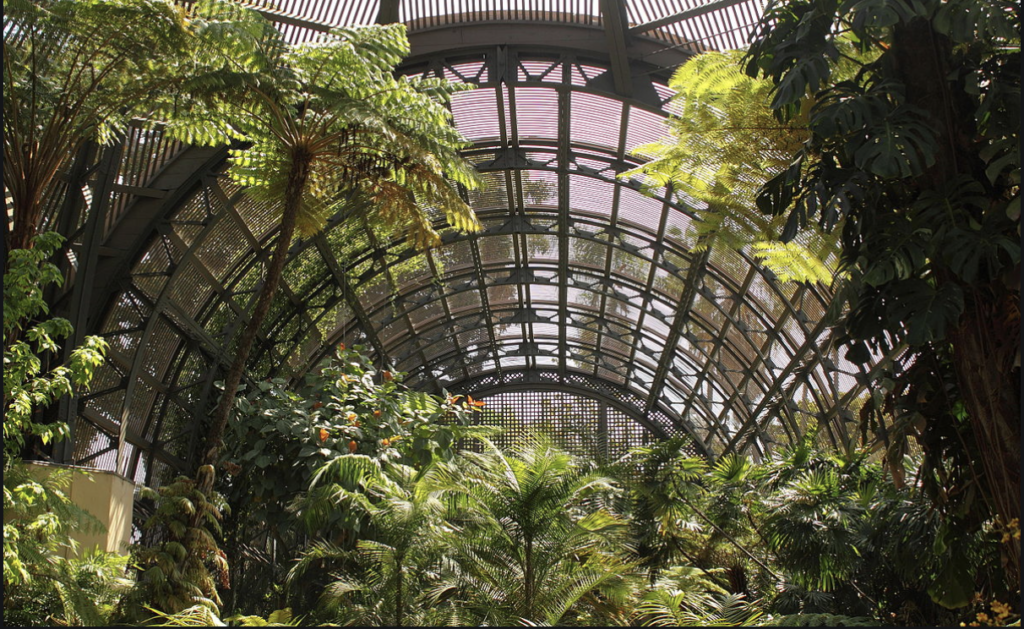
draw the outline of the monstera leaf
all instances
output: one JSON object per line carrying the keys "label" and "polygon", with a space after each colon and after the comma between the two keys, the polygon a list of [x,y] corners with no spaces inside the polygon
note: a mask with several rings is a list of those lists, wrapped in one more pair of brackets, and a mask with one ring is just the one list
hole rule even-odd
{"label": "monstera leaf", "polygon": [[902,325],[906,334],[907,343],[917,345],[945,337],[947,327],[956,324],[964,308],[964,299],[962,290],[956,284],[946,283],[935,285],[924,279],[914,278],[890,284],[888,292],[893,302],[888,311],[889,329],[897,329]]}

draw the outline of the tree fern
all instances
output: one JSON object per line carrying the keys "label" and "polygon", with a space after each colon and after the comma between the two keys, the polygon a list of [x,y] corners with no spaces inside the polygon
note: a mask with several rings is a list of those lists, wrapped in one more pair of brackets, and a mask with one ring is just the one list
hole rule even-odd
{"label": "tree fern", "polygon": [[820,258],[807,247],[796,241],[785,242],[768,240],[754,242],[752,246],[755,257],[776,274],[780,281],[815,282],[825,285],[831,284],[835,276],[835,272]]}
{"label": "tree fern", "polygon": [[[38,0],[4,0],[4,184],[12,203],[13,227],[7,238],[7,251],[27,247],[42,224],[42,204],[59,173],[66,169],[88,140],[108,145],[121,137],[132,119],[151,125],[166,119],[163,114],[188,101],[216,102],[214,96],[225,84],[213,80],[222,64],[216,55],[210,55],[211,39],[202,37],[198,15],[214,2],[199,2],[192,11],[166,0]],[[225,136],[231,129],[210,116],[183,136],[194,142]]]}
{"label": "tree fern", "polygon": [[279,211],[280,225],[265,278],[249,320],[239,335],[238,350],[225,378],[225,389],[216,408],[203,454],[205,464],[217,461],[221,440],[252,344],[271,307],[294,235],[309,236],[321,230],[328,217],[345,211],[359,224],[374,223],[406,236],[416,246],[424,249],[440,242],[430,210],[440,211],[454,228],[471,231],[480,228],[475,215],[456,190],[456,186],[472,187],[476,180],[474,168],[458,154],[466,142],[451,124],[451,114],[444,105],[452,92],[466,88],[435,79],[395,78],[394,67],[410,51],[403,24],[335,29],[307,43],[291,47],[255,13],[216,8],[204,15],[208,22],[233,34],[221,52],[226,67],[215,79],[228,88],[215,100],[192,98],[184,105],[165,110],[172,134],[186,135],[196,128],[220,124],[223,135],[210,143],[244,138],[245,146],[233,152],[229,176],[247,188],[247,194]]}

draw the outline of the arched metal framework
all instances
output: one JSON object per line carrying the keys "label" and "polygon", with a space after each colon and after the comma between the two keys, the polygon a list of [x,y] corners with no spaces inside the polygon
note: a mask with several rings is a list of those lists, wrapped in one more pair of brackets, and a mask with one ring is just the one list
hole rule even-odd
{"label": "arched metal framework", "polygon": [[[297,42],[335,25],[399,20],[408,23],[413,52],[400,71],[474,83],[477,89],[454,96],[454,123],[474,145],[466,154],[483,175],[484,185],[467,196],[486,229],[472,236],[445,229],[442,246],[425,253],[338,215],[320,235],[294,243],[279,294],[253,354],[251,377],[298,376],[310,369],[338,342],[364,343],[379,361],[409,372],[411,386],[485,395],[514,390],[557,390],[596,400],[632,418],[655,438],[684,431],[703,452],[746,451],[754,454],[801,437],[812,421],[832,444],[846,443],[850,409],[867,381],[833,344],[822,318],[832,298],[825,287],[780,283],[748,254],[722,248],[694,252],[694,211],[668,189],[646,195],[618,174],[643,162],[633,149],[662,137],[672,91],[665,85],[674,68],[699,49],[741,46],[762,4],[757,0],[477,2],[321,2],[290,0],[259,9]],[[219,392],[213,387],[232,355],[231,339],[246,320],[277,232],[269,211],[223,177],[227,151],[177,145],[154,131],[135,130],[118,147],[84,153],[67,179],[69,192],[54,202],[53,224],[72,236],[72,279],[62,302],[83,333],[102,333],[111,344],[110,358],[88,393],[60,411],[74,423],[74,437],[59,455],[67,461],[116,470],[140,482],[157,483],[165,470],[185,469],[202,439],[198,428]]]}

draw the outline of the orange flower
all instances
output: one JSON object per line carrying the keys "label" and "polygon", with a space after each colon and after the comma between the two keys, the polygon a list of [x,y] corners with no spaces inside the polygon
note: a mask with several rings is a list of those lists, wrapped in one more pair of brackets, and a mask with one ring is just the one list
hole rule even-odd
{"label": "orange flower", "polygon": [[348,445],[348,448],[350,453],[354,453],[356,452],[358,448],[358,444],[355,440],[351,440]]}
{"label": "orange flower", "polygon": [[381,412],[379,409],[375,409],[373,412],[373,416],[375,417],[379,417],[381,416]]}
{"label": "orange flower", "polygon": [[474,400],[471,396],[468,396],[468,404],[471,406],[479,408],[484,406],[486,402]]}
{"label": "orange flower", "polygon": [[382,446],[387,447],[391,444],[390,443],[389,439],[385,438],[381,440],[381,444]]}
{"label": "orange flower", "polygon": [[455,395],[457,396],[448,396],[447,400],[447,403],[452,404],[456,404],[463,396],[459,395]]}
{"label": "orange flower", "polygon": [[320,427],[319,432],[319,438],[321,442],[325,442],[329,436],[329,432],[325,429]]}
{"label": "orange flower", "polygon": [[383,380],[389,382],[393,380],[393,375],[391,371],[384,370],[382,373]]}
{"label": "orange flower", "polygon": [[337,347],[339,351],[345,351],[346,347],[345,343],[341,342],[343,343],[339,343]]}
{"label": "orange flower", "polygon": [[323,405],[324,404],[320,401],[318,401],[313,404],[312,409],[318,409],[322,407]]}
{"label": "orange flower", "polygon": [[353,412],[349,412],[346,417],[347,421],[351,423],[356,421],[359,417]]}

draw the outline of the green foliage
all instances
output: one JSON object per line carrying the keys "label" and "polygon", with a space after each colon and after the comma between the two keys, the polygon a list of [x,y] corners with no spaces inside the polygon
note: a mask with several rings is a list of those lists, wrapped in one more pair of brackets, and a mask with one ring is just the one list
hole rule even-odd
{"label": "green foliage", "polygon": [[445,612],[435,608],[437,586],[442,586],[444,553],[440,538],[445,531],[443,517],[447,507],[439,500],[437,490],[429,490],[423,474],[401,464],[383,465],[378,461],[359,455],[338,457],[323,468],[314,479],[309,493],[301,502],[300,517],[313,526],[324,521],[329,510],[346,510],[363,517],[365,523],[354,551],[347,551],[331,543],[314,543],[289,573],[289,581],[294,586],[312,565],[326,561],[340,562],[343,567],[321,595],[321,605],[330,616],[347,624],[382,626],[419,626],[436,624]]}
{"label": "green foliage", "polygon": [[311,544],[288,577],[294,583],[309,581],[310,571],[327,562],[337,568],[319,601],[327,618],[348,624],[389,625],[506,623],[524,621],[554,623],[564,618],[609,618],[606,608],[624,602],[632,588],[627,578],[631,568],[615,545],[624,524],[601,503],[614,486],[562,451],[540,445],[526,445],[509,458],[495,450],[437,461],[419,473],[410,467],[360,455],[337,457],[315,475],[309,493],[296,504],[300,517],[317,527],[338,511],[359,518],[359,541],[351,549],[329,540]]}
{"label": "green foliage", "polygon": [[[72,351],[68,363],[48,368],[46,363],[61,350],[60,342],[72,333],[70,322],[61,318],[40,319],[50,311],[42,295],[47,285],[63,281],[56,267],[47,261],[62,242],[57,234],[42,234],[35,239],[35,248],[12,251],[4,278],[4,564],[5,613],[36,625],[48,621],[48,617],[75,624],[101,624],[109,597],[96,591],[108,586],[111,593],[115,591],[115,569],[109,569],[109,559],[106,555],[68,560],[64,556],[73,546],[68,534],[73,530],[99,526],[97,521],[70,500],[67,494],[71,479],[70,472],[57,471],[44,478],[34,478],[19,461],[29,439],[37,438],[44,444],[66,437],[67,427],[61,423],[39,423],[36,413],[76,388],[87,386],[96,367],[102,364],[106,343],[97,337],[87,337],[83,346]],[[98,577],[91,582],[87,575],[94,568]]]}
{"label": "green foliage", "polygon": [[[223,88],[214,101],[198,98],[166,111],[170,133],[211,144],[243,140],[233,152],[229,175],[258,201],[269,203],[282,217],[273,253],[250,319],[239,334],[238,346],[206,439],[203,462],[215,464],[237,389],[255,338],[270,309],[295,233],[308,237],[321,230],[329,216],[340,215],[374,233],[373,227],[385,226],[390,234],[406,233],[415,245],[424,248],[441,242],[433,222],[442,215],[458,230],[478,231],[480,224],[457,190],[475,186],[475,169],[458,154],[466,142],[452,125],[447,100],[459,88],[441,79],[394,77],[395,67],[409,50],[403,24],[334,29],[304,44],[290,45],[256,13],[218,4],[209,15],[230,25],[221,52],[225,64],[216,79]],[[190,131],[198,127],[212,132],[194,138]]]}
{"label": "green foliage", "polygon": [[236,411],[231,427],[230,447],[223,465],[230,475],[225,481],[225,493],[231,503],[259,521],[277,521],[283,516],[283,506],[309,488],[317,470],[339,457],[357,453],[379,462],[424,466],[436,459],[451,459],[459,439],[479,433],[487,435],[487,429],[469,426],[477,408],[457,398],[435,396],[411,390],[402,383],[405,374],[375,368],[359,346],[341,350],[305,376],[300,386],[289,388],[284,378],[259,383],[258,389],[236,401]]}
{"label": "green foliage", "polygon": [[[909,345],[903,366],[881,376],[866,419],[895,469],[909,438],[928,448],[922,477],[938,509],[976,534],[987,528],[998,528],[1020,518],[1020,378],[1019,374],[1020,294],[1020,15],[1017,4],[1004,0],[979,3],[972,0],[788,0],[771,3],[747,56],[747,74],[771,80],[776,118],[785,122],[806,116],[809,135],[786,169],[767,182],[758,196],[758,207],[768,215],[788,215],[793,229],[813,223],[827,229],[843,218],[841,268],[850,278],[839,295],[848,307],[837,325],[837,339],[849,345],[849,359],[864,364]],[[1019,541],[1010,537],[1003,547],[1006,594],[1019,590]],[[953,607],[963,605],[969,592],[943,587],[932,589],[933,598]],[[852,76],[838,72],[851,59],[861,65]],[[857,54],[847,55],[838,45],[839,40],[854,42]],[[892,411],[897,429],[890,434],[882,418]],[[970,516],[954,512],[973,501]],[[808,96],[815,104],[805,111]]]}
{"label": "green foliage", "polygon": [[746,602],[742,594],[732,594],[717,596],[670,589],[657,588],[644,595],[642,603],[637,607],[636,616],[642,626],[694,626],[709,627],[732,626],[750,626],[762,613]]}
{"label": "green foliage", "polygon": [[122,132],[128,121],[150,102],[155,88],[165,86],[181,74],[175,65],[186,44],[187,26],[182,13],[169,3],[156,0],[91,0],[85,3],[62,0],[31,2],[8,0],[3,4],[7,26],[4,39],[5,91],[5,144],[14,140],[7,137],[8,129],[15,137],[55,141],[60,134],[71,149],[86,136],[108,141]]}
{"label": "green foliage", "polygon": [[[268,610],[249,606],[283,575],[286,557],[297,557],[309,532],[322,539],[346,536],[345,550],[352,550],[355,537],[364,534],[365,514],[336,508],[334,492],[323,482],[311,488],[311,482],[324,476],[324,465],[345,466],[348,458],[370,461],[385,470],[393,465],[425,467],[435,460],[451,460],[461,439],[491,434],[493,429],[470,425],[480,407],[463,397],[435,396],[411,390],[402,383],[405,374],[375,368],[359,346],[349,349],[342,347],[292,388],[282,379],[259,383],[258,388],[237,399],[223,467],[227,472],[220,485],[234,512],[229,524],[229,547],[235,560],[234,599],[244,597],[246,613]],[[286,507],[298,498],[298,517]],[[344,486],[351,491],[357,490],[357,481],[351,480]],[[267,600],[260,605],[270,609],[279,603]]]}
{"label": "green foliage", "polygon": [[525,442],[510,456],[491,448],[482,453],[465,452],[454,464],[437,465],[430,473],[431,481],[448,496],[456,510],[446,550],[459,569],[452,596],[481,623],[507,624],[520,620],[556,624],[568,616],[600,614],[600,607],[624,601],[630,592],[628,574],[634,570],[621,548],[626,523],[610,509],[610,497],[618,491],[614,482],[583,462],[545,442]]}
{"label": "green foliage", "polygon": [[[895,485],[866,451],[834,453],[815,447],[813,434],[775,453],[772,459],[756,464],[741,455],[724,455],[712,464],[687,457],[678,438],[636,450],[620,462],[630,497],[625,513],[630,523],[633,550],[642,560],[652,586],[639,592],[635,609],[660,609],[649,621],[682,622],[686,596],[717,598],[730,593],[760,600],[755,608],[778,614],[836,613],[923,625],[946,624],[959,620],[961,611],[949,612],[947,608],[966,605],[973,592],[983,592],[999,581],[998,534],[972,527],[969,513],[936,511],[927,493],[913,485]],[[654,584],[688,564],[691,582],[666,588]],[[692,609],[710,609],[706,600]]]}
{"label": "green foliage", "polygon": [[827,265],[818,254],[810,253],[807,247],[794,241],[785,242],[777,241],[757,241],[752,244],[754,255],[764,266],[776,274],[779,281],[784,282],[805,282],[820,283],[827,286],[833,282],[836,274]]}
{"label": "green foliage", "polygon": [[[1019,263],[1019,157],[1011,149],[1019,136],[1019,22],[1010,3],[942,2],[813,2],[795,0],[772,3],[760,36],[747,55],[749,75],[763,74],[774,88],[772,106],[781,120],[806,119],[810,134],[788,168],[766,183],[758,204],[772,215],[788,214],[802,226],[815,219],[828,229],[841,217],[851,221],[843,232],[843,268],[852,272],[860,293],[845,324],[848,338],[869,340],[874,345],[888,346],[890,334],[915,346],[943,338],[959,322],[964,306],[963,287],[998,277],[1000,272]],[[844,37],[856,44],[861,67],[854,76],[838,76],[842,51],[838,41]],[[928,37],[946,75],[934,77],[920,65],[925,53],[915,47],[919,37]],[[945,104],[927,101],[935,90],[945,90]],[[804,100],[813,93],[815,102],[807,116]],[[921,80],[935,83],[929,90],[919,89]],[[956,131],[939,123],[955,119]],[[950,145],[946,133],[962,133]],[[910,55],[916,55],[919,73],[913,68]],[[980,20],[972,24],[966,14]]]}
{"label": "green foliage", "polygon": [[44,444],[66,437],[67,427],[61,423],[42,424],[33,420],[33,413],[48,406],[62,396],[72,394],[74,387],[86,387],[97,367],[102,364],[107,343],[98,337],[86,337],[84,344],[71,352],[68,363],[44,370],[44,357],[60,352],[60,341],[70,336],[73,331],[70,322],[62,318],[39,319],[40,315],[48,314],[49,308],[43,298],[43,291],[50,283],[60,285],[63,279],[57,268],[47,260],[60,246],[62,238],[53,232],[36,237],[34,248],[11,251],[4,281],[4,470],[19,458],[28,437],[38,437]]}
{"label": "green foliage", "polygon": [[68,497],[73,474],[80,473],[57,468],[45,476],[37,469],[34,475],[25,464],[14,463],[4,471],[4,617],[7,624],[32,625],[63,623],[74,625],[103,625],[111,618],[119,595],[129,585],[124,576],[125,559],[115,554],[96,551],[76,557],[77,545],[68,535],[73,531],[102,529],[102,525]]}
{"label": "green foliage", "polygon": [[864,509],[855,495],[856,487],[845,487],[835,466],[806,471],[780,489],[766,504],[768,515],[765,519],[764,528],[771,549],[801,586],[829,592],[850,578],[860,560],[858,528]]}
{"label": "green foliage", "polygon": [[775,617],[766,622],[760,624],[759,626],[781,626],[804,627],[852,627],[856,626],[877,627],[878,623],[873,619],[865,617],[856,617],[823,613],[813,613],[809,614],[797,614]]}
{"label": "green foliage", "polygon": [[10,194],[13,211],[12,231],[6,235],[8,252],[27,247],[41,224],[42,202],[60,174],[89,139],[108,144],[123,134],[131,118],[147,118],[153,107],[177,93],[185,78],[197,71],[202,55],[193,45],[191,27],[183,9],[165,0],[4,0],[4,149],[3,172],[5,191]]}
{"label": "green foliage", "polygon": [[238,615],[229,617],[223,620],[219,618],[215,612],[205,605],[196,605],[173,613],[166,613],[149,607],[145,608],[153,615],[145,626],[168,626],[172,627],[189,626],[232,626],[253,627],[276,626],[302,626],[301,618],[293,618],[291,608],[272,611],[268,617]]}
{"label": "green foliage", "polygon": [[[308,236],[321,230],[327,218],[345,209],[359,208],[364,219],[386,225],[395,232],[406,231],[414,242],[422,246],[439,242],[428,207],[442,211],[452,226],[470,231],[480,228],[470,208],[462,201],[453,184],[474,187],[476,172],[457,153],[466,143],[450,123],[452,117],[445,104],[453,92],[471,87],[436,79],[395,77],[392,70],[410,51],[403,24],[334,29],[304,44],[290,45],[261,16],[231,3],[208,3],[196,14],[200,37],[217,49],[225,65],[207,76],[198,96],[173,102],[156,113],[168,123],[168,132],[192,143],[218,145],[242,139],[246,148],[233,149],[230,176],[256,198],[283,212],[291,201],[299,234]],[[219,91],[216,100],[202,96],[215,87]]]}
{"label": "green foliage", "polygon": [[760,214],[754,200],[762,185],[789,165],[789,156],[807,137],[805,121],[800,119],[779,123],[768,106],[772,87],[770,81],[753,79],[742,74],[738,64],[742,52],[703,52],[679,68],[669,84],[678,92],[672,101],[676,109],[669,120],[669,137],[634,150],[638,155],[652,158],[641,167],[622,176],[643,175],[649,187],[670,186],[694,211],[700,220],[694,223],[696,240],[701,248],[717,243],[739,249],[749,248],[752,254],[784,281],[833,283],[838,238],[819,232],[805,234],[798,243],[782,236],[786,217]]}
{"label": "green foliage", "polygon": [[221,535],[220,523],[227,506],[223,498],[212,489],[214,472],[211,466],[200,468],[199,480],[182,477],[156,490],[144,488],[143,497],[156,501],[156,509],[142,526],[156,541],[150,545],[137,544],[132,547],[132,559],[138,574],[137,584],[126,600],[124,614],[131,619],[146,618],[144,608],[152,607],[171,615],[201,604],[215,614],[219,613],[220,600],[217,587],[229,588],[228,567],[225,555],[220,549],[216,538]]}
{"label": "green foliage", "polygon": [[126,557],[96,550],[80,558],[54,557],[46,570],[30,583],[9,593],[5,592],[4,623],[19,626],[43,625],[88,626],[107,626],[114,617],[120,597],[132,584],[124,577]]}
{"label": "green foliage", "polygon": [[197,626],[201,627],[214,626],[228,626],[218,617],[216,612],[206,605],[198,604],[169,614],[147,606],[146,610],[153,617],[146,622],[146,626]]}
{"label": "green foliage", "polygon": [[[677,439],[639,449],[617,464],[626,481],[617,484],[591,464],[533,440],[506,454],[493,448],[436,458],[420,471],[381,453],[337,455],[311,475],[308,490],[294,502],[295,515],[312,533],[289,574],[290,589],[313,596],[307,603],[299,596],[291,603],[308,614],[305,621],[378,626],[514,624],[689,626],[748,626],[770,611],[769,625],[853,626],[880,621],[937,626],[971,619],[977,608],[944,609],[981,598],[999,573],[998,543],[1002,531],[979,532],[951,515],[936,511],[915,481],[898,489],[864,450],[838,454],[817,448],[810,436],[760,464],[738,455],[721,456],[712,463],[685,455],[685,442]],[[234,615],[226,621],[261,627],[273,617]],[[172,621],[199,623],[197,610],[184,610]]]}
{"label": "green foliage", "polygon": [[611,469],[618,478],[629,478],[627,504],[622,510],[629,515],[631,546],[642,567],[655,579],[661,570],[672,566],[701,551],[700,535],[707,524],[688,508],[683,500],[695,497],[700,488],[693,482],[702,478],[707,471],[707,463],[704,459],[685,457],[682,452],[688,441],[681,437],[674,437],[646,447],[634,449]]}

